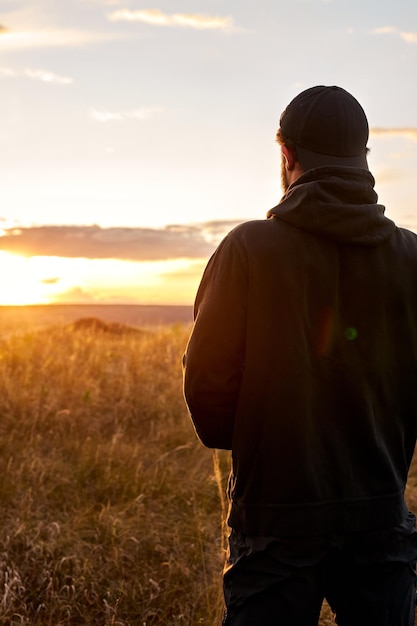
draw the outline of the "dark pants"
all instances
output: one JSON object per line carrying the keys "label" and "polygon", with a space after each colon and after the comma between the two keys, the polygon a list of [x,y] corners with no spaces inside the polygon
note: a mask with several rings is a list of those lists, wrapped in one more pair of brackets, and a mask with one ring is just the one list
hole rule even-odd
{"label": "dark pants", "polygon": [[406,521],[396,529],[324,537],[274,538],[248,537],[232,531],[229,540],[229,555],[224,574],[224,591],[226,606],[223,626],[317,626],[323,599],[327,600],[336,616],[336,623],[342,626],[414,626],[416,587],[417,534],[415,528],[415,517],[410,513]]}

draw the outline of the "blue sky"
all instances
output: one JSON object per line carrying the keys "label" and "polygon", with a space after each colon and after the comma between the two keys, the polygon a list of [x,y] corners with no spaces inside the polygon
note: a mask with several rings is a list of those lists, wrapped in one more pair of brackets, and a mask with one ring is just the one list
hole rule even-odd
{"label": "blue sky", "polygon": [[338,84],[354,94],[366,110],[371,128],[369,161],[381,202],[387,205],[387,216],[417,231],[417,218],[414,181],[417,165],[417,80],[417,3],[413,0],[390,3],[377,0],[275,0],[170,0],[150,2],[135,0],[40,0],[34,1],[0,0],[0,115],[4,125],[0,138],[0,227],[4,227],[0,245],[5,263],[11,263],[10,253],[25,255],[12,286],[15,300],[25,300],[105,302],[191,302],[202,270],[216,242],[235,222],[262,217],[280,200],[280,160],[275,134],[281,110],[299,91],[316,84]]}

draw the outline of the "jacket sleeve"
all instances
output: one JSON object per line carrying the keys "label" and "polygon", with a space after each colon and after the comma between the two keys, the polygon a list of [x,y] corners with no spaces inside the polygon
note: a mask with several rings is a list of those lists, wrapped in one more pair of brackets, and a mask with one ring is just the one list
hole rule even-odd
{"label": "jacket sleeve", "polygon": [[184,396],[197,433],[203,444],[210,448],[231,449],[235,413],[238,400],[244,362],[245,347],[247,276],[245,257],[238,244],[233,240],[233,231],[222,242],[208,263],[197,294],[194,311],[194,325],[183,360],[184,386]]}

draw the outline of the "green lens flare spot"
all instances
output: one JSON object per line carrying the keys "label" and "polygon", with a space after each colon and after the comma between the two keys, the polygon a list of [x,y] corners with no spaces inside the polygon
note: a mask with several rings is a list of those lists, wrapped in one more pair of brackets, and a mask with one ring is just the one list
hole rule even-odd
{"label": "green lens flare spot", "polygon": [[358,332],[356,328],[352,327],[348,327],[345,331],[345,336],[347,340],[351,341],[355,340],[358,336]]}

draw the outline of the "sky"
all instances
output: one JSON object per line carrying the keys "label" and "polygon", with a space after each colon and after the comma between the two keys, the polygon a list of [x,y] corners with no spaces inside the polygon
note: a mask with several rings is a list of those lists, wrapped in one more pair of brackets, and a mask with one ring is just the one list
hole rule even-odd
{"label": "sky", "polygon": [[389,218],[417,233],[417,202],[415,186],[417,167],[417,2],[409,0],[231,0],[0,0],[0,304],[56,303],[119,304],[191,304],[208,259],[223,236],[239,222],[262,218],[281,198],[279,149],[274,139],[282,110],[297,93],[316,84],[339,85],[351,92],[363,105],[371,128],[369,166],[376,180],[376,190]]}

